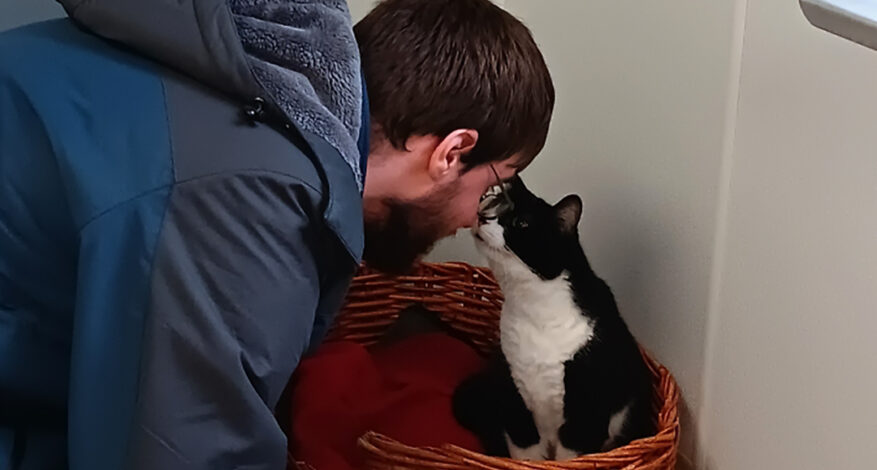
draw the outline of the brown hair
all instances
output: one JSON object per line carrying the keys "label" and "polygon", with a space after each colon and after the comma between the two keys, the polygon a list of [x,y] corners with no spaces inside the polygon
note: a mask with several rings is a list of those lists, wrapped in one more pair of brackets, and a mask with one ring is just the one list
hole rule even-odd
{"label": "brown hair", "polygon": [[546,64],[528,29],[509,13],[487,0],[384,0],[354,27],[354,31],[360,50],[373,120],[394,147],[402,149],[411,135],[437,135],[443,137],[458,128],[470,128],[479,131],[477,145],[462,159],[468,168],[521,155],[515,165],[523,169],[544,146],[554,103],[554,88]]}

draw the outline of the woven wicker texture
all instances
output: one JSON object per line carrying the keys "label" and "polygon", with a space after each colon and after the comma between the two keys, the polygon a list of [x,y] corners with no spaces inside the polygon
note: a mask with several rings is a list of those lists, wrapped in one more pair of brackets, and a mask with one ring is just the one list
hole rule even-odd
{"label": "woven wicker texture", "polygon": [[[485,353],[498,342],[498,324],[502,300],[501,291],[489,270],[460,263],[422,264],[413,275],[396,277],[379,274],[363,268],[354,280],[346,304],[329,334],[328,341],[346,340],[373,345],[394,321],[401,310],[418,303],[439,314],[444,321],[467,337]],[[675,465],[679,438],[678,389],[671,373],[643,352],[654,376],[658,431],[655,436],[638,440],[609,452],[587,455],[571,461],[559,462],[525,462],[487,456],[456,447],[424,448],[411,447],[376,433],[368,433],[360,439],[360,446],[366,454],[369,469],[507,469],[511,470],[556,469],[579,469],[672,470]]]}

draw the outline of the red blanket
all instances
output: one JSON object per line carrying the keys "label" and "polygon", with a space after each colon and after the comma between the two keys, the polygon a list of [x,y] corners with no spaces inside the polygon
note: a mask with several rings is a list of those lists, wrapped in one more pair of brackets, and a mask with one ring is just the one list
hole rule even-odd
{"label": "red blanket", "polygon": [[476,438],[458,425],[451,412],[451,397],[455,388],[462,380],[483,367],[483,359],[465,343],[440,333],[429,333],[411,337],[373,351],[351,342],[327,343],[313,356],[302,361],[294,377],[292,392],[290,450],[295,459],[304,462],[318,470],[344,470],[360,468],[363,456],[357,446],[357,439],[368,431],[376,431],[412,446],[436,446],[447,443],[478,451],[480,446]]}

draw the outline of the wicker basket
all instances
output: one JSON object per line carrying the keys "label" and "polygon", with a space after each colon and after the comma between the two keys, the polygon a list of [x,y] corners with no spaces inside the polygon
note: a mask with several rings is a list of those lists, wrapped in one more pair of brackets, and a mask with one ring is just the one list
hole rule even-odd
{"label": "wicker basket", "polygon": [[[370,345],[376,342],[404,308],[418,303],[439,314],[446,323],[465,335],[484,352],[498,342],[498,322],[502,299],[500,290],[489,270],[460,263],[422,264],[413,276],[391,277],[363,269],[354,280],[348,296],[348,301],[329,334],[329,340],[348,340]],[[668,370],[643,353],[655,377],[655,405],[658,412],[656,436],[638,440],[609,452],[589,455],[567,462],[525,462],[487,456],[453,446],[423,448],[411,447],[375,433],[367,433],[358,443],[367,455],[368,468],[375,469],[582,469],[671,470],[675,466],[679,435],[678,388]]]}

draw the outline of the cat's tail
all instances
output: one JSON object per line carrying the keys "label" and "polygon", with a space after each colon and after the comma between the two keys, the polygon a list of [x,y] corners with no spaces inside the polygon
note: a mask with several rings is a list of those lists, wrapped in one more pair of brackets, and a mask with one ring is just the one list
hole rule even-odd
{"label": "cat's tail", "polygon": [[631,403],[628,418],[624,424],[622,432],[612,447],[616,447],[628,444],[632,441],[654,435],[657,429],[656,414],[653,404],[651,387],[644,391]]}

